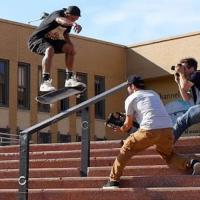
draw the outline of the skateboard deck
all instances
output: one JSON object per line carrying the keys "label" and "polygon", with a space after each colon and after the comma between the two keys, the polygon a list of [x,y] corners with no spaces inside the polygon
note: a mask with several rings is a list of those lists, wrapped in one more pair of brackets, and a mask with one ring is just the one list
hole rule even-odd
{"label": "skateboard deck", "polygon": [[86,89],[86,87],[85,87],[81,85],[82,86],[72,87],[67,87],[63,88],[53,91],[46,93],[36,97],[35,100],[43,104],[51,104],[68,97],[75,95],[77,95],[77,96],[83,93]]}

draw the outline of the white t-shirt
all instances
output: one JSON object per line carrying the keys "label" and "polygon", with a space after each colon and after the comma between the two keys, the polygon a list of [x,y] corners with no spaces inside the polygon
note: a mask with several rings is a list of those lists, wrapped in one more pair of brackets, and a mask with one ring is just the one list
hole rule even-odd
{"label": "white t-shirt", "polygon": [[133,115],[136,119],[139,124],[141,129],[150,130],[155,129],[166,128],[170,128],[172,127],[172,123],[171,119],[166,110],[161,100],[159,95],[155,92],[151,90],[139,90],[133,93],[134,94],[129,95],[125,101],[125,107],[126,115]]}

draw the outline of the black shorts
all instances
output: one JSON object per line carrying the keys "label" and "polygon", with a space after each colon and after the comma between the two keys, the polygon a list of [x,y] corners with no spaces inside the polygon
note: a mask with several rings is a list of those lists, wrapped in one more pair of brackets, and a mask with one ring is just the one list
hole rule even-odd
{"label": "black shorts", "polygon": [[39,38],[34,36],[30,38],[28,42],[28,47],[31,51],[40,55],[44,55],[47,48],[51,46],[54,48],[55,53],[60,54],[58,53],[63,53],[62,49],[63,47],[66,43],[66,41],[64,40],[54,40],[47,38]]}

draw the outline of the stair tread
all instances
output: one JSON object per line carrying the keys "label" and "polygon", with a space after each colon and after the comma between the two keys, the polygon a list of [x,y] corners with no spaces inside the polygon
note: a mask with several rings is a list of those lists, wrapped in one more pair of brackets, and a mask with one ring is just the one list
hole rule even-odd
{"label": "stair tread", "polygon": [[[125,168],[121,181],[121,189],[105,190],[101,187],[106,183],[109,178],[109,174],[114,160],[120,149],[120,139],[113,141],[99,141],[91,142],[90,161],[90,166],[88,169],[88,177],[80,177],[81,149],[81,143],[43,144],[31,144],[30,147],[29,196],[31,200],[53,200],[55,199],[64,200],[68,199],[73,200],[79,199],[96,200],[100,200],[104,199],[109,200],[115,199],[126,200],[136,200],[140,199],[147,200],[158,200],[163,199],[167,200],[194,199],[200,195],[200,176],[190,176],[191,172],[181,171],[169,168],[165,162],[155,150],[155,147],[151,147],[137,155],[133,156]],[[16,199],[18,194],[19,158],[19,145],[12,146],[0,147],[0,196],[7,200]],[[189,155],[194,155],[200,158],[200,136],[195,136],[182,138],[175,144],[175,149],[182,154]]]}

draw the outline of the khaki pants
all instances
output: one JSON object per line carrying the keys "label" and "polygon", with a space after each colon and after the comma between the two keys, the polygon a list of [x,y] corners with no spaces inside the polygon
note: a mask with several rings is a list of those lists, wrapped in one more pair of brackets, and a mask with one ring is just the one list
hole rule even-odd
{"label": "khaki pants", "polygon": [[121,149],[119,154],[115,160],[110,174],[110,180],[115,181],[119,181],[121,175],[126,164],[131,157],[139,152],[140,152],[153,145],[156,145],[156,150],[162,157],[167,163],[170,166],[172,166],[178,169],[187,169],[189,166],[189,159],[177,154],[173,151],[173,146],[174,136],[171,128],[166,128],[164,129],[146,130],[140,129],[136,132],[128,137],[125,141],[124,144]]}

